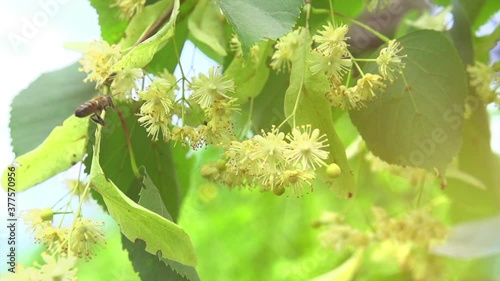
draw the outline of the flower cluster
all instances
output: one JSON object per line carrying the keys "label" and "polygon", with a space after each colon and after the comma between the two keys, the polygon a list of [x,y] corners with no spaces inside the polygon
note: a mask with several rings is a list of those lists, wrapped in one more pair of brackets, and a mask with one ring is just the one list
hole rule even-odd
{"label": "flower cluster", "polygon": [[[163,141],[169,141],[180,142],[185,147],[188,143],[194,150],[206,144],[212,144],[218,146],[226,146],[235,138],[233,130],[234,125],[232,118],[240,110],[236,98],[230,96],[234,91],[234,81],[226,76],[219,73],[218,68],[212,67],[209,71],[208,75],[202,74],[192,80],[188,87],[193,91],[188,99],[182,98],[175,100],[176,96],[175,92],[178,88],[176,78],[167,71],[154,78],[152,84],[144,91],[139,92],[139,98],[144,102],[140,109],[138,122],[144,127],[155,142],[162,136]],[[180,119],[181,126],[174,126],[173,121],[174,114]],[[196,120],[196,125],[191,124],[194,117],[201,113],[200,120]]]}
{"label": "flower cluster", "polygon": [[209,179],[218,181],[231,187],[240,186],[246,186],[251,187],[260,186],[263,191],[271,191],[280,196],[289,188],[294,195],[301,196],[305,185],[312,189],[311,181],[316,178],[315,170],[319,167],[327,166],[325,161],[330,153],[324,149],[328,147],[326,135],[320,133],[319,129],[314,129],[309,125],[292,128],[291,133],[285,134],[274,127],[268,132],[262,131],[262,133],[242,142],[232,140],[225,153],[226,159],[205,165],[202,169],[202,175]]}
{"label": "flower cluster", "polygon": [[358,66],[361,76],[352,87],[342,84],[347,73],[351,73],[353,62],[356,63],[356,59],[352,57],[348,49],[348,45],[346,41],[350,38],[346,36],[348,29],[347,25],[335,26],[337,25],[329,23],[313,37],[314,42],[319,45],[314,50],[310,64],[310,69],[313,74],[323,73],[327,75],[331,86],[330,90],[325,96],[332,106],[344,109],[359,109],[365,106],[377,97],[376,92],[386,88],[386,81],[391,83],[396,79],[395,72],[401,73],[404,66],[402,60],[405,56],[399,54],[403,49],[399,47],[399,43],[394,40],[389,41],[388,46],[382,49],[377,59],[373,59],[365,60],[376,62],[379,66],[378,70],[380,74],[367,73],[363,73]]}
{"label": "flower cluster", "polygon": [[275,46],[276,50],[272,56],[272,61],[270,65],[272,69],[279,71],[277,72],[290,70],[291,66],[291,63],[297,48],[300,42],[300,28],[287,34],[278,40]]}
{"label": "flower cluster", "polygon": [[136,14],[140,13],[143,9],[145,5],[146,1],[147,0],[115,0],[115,4],[113,6],[117,7],[120,11],[119,17],[124,20],[128,20],[130,19]]}
{"label": "flower cluster", "polygon": [[[230,50],[234,53],[235,57],[238,58],[243,59],[243,64],[244,66],[246,62],[244,56],[242,47],[237,35],[233,34],[229,42],[229,46]],[[261,48],[260,44],[255,44],[250,48],[249,53],[250,62],[254,64],[258,64],[260,59],[259,55]]]}
{"label": "flower cluster", "polygon": [[189,87],[193,90],[193,92],[190,98],[194,101],[199,104],[202,109],[207,109],[213,105],[214,101],[218,101],[223,100],[229,98],[227,94],[234,91],[234,81],[219,73],[218,69],[214,67],[210,67],[209,74],[207,77],[205,74],[201,73],[198,78],[194,78]]}
{"label": "flower cluster", "polygon": [[82,257],[89,259],[95,254],[95,250],[105,245],[103,232],[99,228],[103,226],[104,222],[95,222],[89,219],[84,219],[78,218],[73,226],[61,228],[52,226],[54,212],[49,208],[41,210],[37,209],[30,210],[22,217],[28,225],[30,230],[34,233],[36,243],[42,243],[52,253],[63,252],[67,252],[69,247],[71,255],[81,258]]}
{"label": "flower cluster", "polygon": [[78,218],[72,230],[70,244],[69,246],[71,254],[77,257],[89,259],[96,254],[96,250],[104,245],[104,234],[101,229],[105,222],[98,222],[87,219]]}
{"label": "flower cluster", "polygon": [[99,41],[95,41],[90,44],[88,50],[80,61],[82,67],[78,70],[87,73],[87,76],[84,80],[84,82],[96,82],[96,89],[100,88],[105,85],[110,86],[111,94],[113,94],[115,99],[130,100],[132,92],[138,89],[136,81],[144,76],[143,70],[136,68],[123,70],[116,72],[111,71],[114,64],[119,61],[122,57],[121,51],[119,45],[109,45],[106,41],[103,40]]}
{"label": "flower cluster", "polygon": [[484,102],[487,103],[495,102],[500,105],[500,71],[495,71],[494,67],[483,63],[476,61],[474,65],[467,66],[467,71],[470,77],[469,83],[475,90],[476,95]]}
{"label": "flower cluster", "polygon": [[318,226],[327,226],[326,230],[321,235],[321,239],[323,244],[331,246],[338,251],[349,248],[364,246],[368,246],[370,243],[388,241],[404,244],[410,244],[418,248],[427,249],[431,246],[443,241],[446,239],[448,231],[445,225],[430,215],[428,211],[424,209],[420,209],[412,211],[404,217],[400,218],[392,218],[387,214],[386,210],[378,207],[373,207],[372,212],[374,219],[372,231],[364,232],[353,228],[345,222],[345,218],[341,215],[331,212],[327,212],[313,225]]}
{"label": "flower cluster", "polygon": [[426,250],[421,249],[419,250],[413,250],[407,258],[406,263],[407,270],[411,273],[412,280],[419,281],[438,281],[445,280],[450,277],[451,269],[445,261],[443,257],[440,257],[434,254],[430,253]]}
{"label": "flower cluster", "polygon": [[54,256],[42,252],[41,256],[45,264],[42,264],[35,262],[33,267],[26,268],[21,265],[16,265],[16,272],[13,274],[8,274],[6,279],[1,280],[20,281],[43,281],[50,280],[73,281],[79,280],[77,278],[76,258],[72,257]]}
{"label": "flower cluster", "polygon": [[144,91],[140,91],[138,94],[140,99],[144,101],[140,109],[138,122],[142,124],[154,141],[158,140],[161,131],[164,141],[168,141],[170,138],[170,132],[169,127],[171,124],[175,94],[174,90],[177,89],[177,82],[174,76],[166,72],[155,78],[150,86]]}
{"label": "flower cluster", "polygon": [[378,66],[378,70],[384,79],[389,81],[390,83],[394,82],[396,78],[395,73],[401,74],[406,64],[402,62],[406,55],[400,55],[403,49],[398,41],[394,40],[390,40],[387,47],[381,49],[379,55],[376,60]]}
{"label": "flower cluster", "polygon": [[381,76],[375,74],[367,73],[360,78],[357,82],[357,84],[351,87],[347,87],[343,85],[338,85],[325,94],[325,96],[332,106],[340,108],[343,110],[352,109],[359,109],[365,106],[377,97],[375,92],[380,89],[384,89],[386,87]]}
{"label": "flower cluster", "polygon": [[[26,268],[22,265],[16,265],[16,270],[15,274],[8,274],[6,280],[28,280],[39,281],[52,280],[77,281],[77,271],[76,264],[77,258],[84,258],[89,259],[96,254],[95,250],[105,245],[104,235],[101,229],[104,223],[100,222],[95,222],[89,219],[77,218],[72,226],[63,228],[59,227],[54,227],[52,223],[55,213],[49,208],[43,209],[33,209],[22,215],[25,222],[34,233],[36,242],[41,243],[47,248],[47,252],[42,253],[43,264],[35,262],[34,266]],[[3,281],[4,276],[0,276]]]}
{"label": "flower cluster", "polygon": [[106,41],[102,40],[100,41],[94,41],[90,43],[88,50],[80,61],[80,64],[83,66],[78,70],[84,72],[88,74],[84,81],[85,82],[96,82],[96,88],[100,87],[106,82],[107,82],[111,74],[110,70],[115,63],[122,57],[119,45],[109,45]]}
{"label": "flower cluster", "polygon": [[348,224],[343,215],[332,212],[325,212],[320,219],[313,223],[313,227],[323,227],[324,231],[319,236],[322,245],[337,252],[352,251],[362,248],[373,250],[371,254],[373,260],[379,261],[386,260],[392,264],[397,260],[403,269],[409,271],[416,280],[442,280],[443,271],[434,265],[441,264],[428,253],[429,247],[444,240],[447,235],[447,229],[443,224],[429,214],[425,209],[415,210],[401,218],[391,218],[384,209],[374,207],[372,211],[374,221],[370,230],[365,231],[357,229]]}
{"label": "flower cluster", "polygon": [[227,146],[231,141],[235,139],[233,128],[234,126],[232,118],[240,109],[237,103],[237,99],[230,96],[235,90],[234,81],[225,75],[221,74],[219,68],[210,67],[208,76],[202,73],[198,77],[193,79],[189,86],[192,91],[192,95],[188,98],[193,104],[199,106],[202,110],[206,121],[204,125],[199,125],[196,129],[198,137],[190,138],[193,147],[199,146],[201,142],[218,146]]}
{"label": "flower cluster", "polygon": [[444,241],[448,233],[446,226],[432,216],[425,209],[420,209],[412,211],[403,218],[390,218],[385,209],[375,207],[371,210],[375,220],[376,231],[375,235],[378,240],[389,240],[401,243],[411,243],[426,249],[435,244]]}
{"label": "flower cluster", "polygon": [[137,91],[138,89],[137,80],[144,76],[143,70],[136,68],[132,69],[126,69],[115,74],[112,82],[110,86],[111,93],[117,98],[122,100],[131,101],[133,91]]}
{"label": "flower cluster", "polygon": [[229,43],[229,49],[234,53],[235,57],[243,57],[243,52],[241,43],[239,40],[237,35],[236,34],[232,34]]}
{"label": "flower cluster", "polygon": [[318,52],[313,53],[313,59],[311,63],[310,69],[313,74],[321,73],[325,73],[335,85],[341,84],[342,78],[352,67],[352,61],[348,49],[347,50],[348,45],[345,41],[350,38],[345,36],[349,30],[347,25],[337,26],[333,25],[329,22],[328,24],[323,26],[324,30],[320,30],[318,35],[314,35],[313,40],[320,45],[314,49]]}
{"label": "flower cluster", "polygon": [[341,252],[347,250],[353,250],[360,247],[364,247],[368,246],[372,238],[371,234],[354,228],[345,222],[345,218],[337,213],[331,212],[325,212],[319,220],[314,223],[314,226],[319,227],[325,226],[326,230],[320,234],[320,239],[322,246],[333,250],[337,252]]}
{"label": "flower cluster", "polygon": [[76,263],[76,258],[71,256],[67,257],[55,257],[45,253],[42,253],[42,257],[45,263],[46,264],[41,265],[35,262],[35,267],[39,268],[41,280],[55,280],[72,281],[77,280],[77,268],[75,267]]}

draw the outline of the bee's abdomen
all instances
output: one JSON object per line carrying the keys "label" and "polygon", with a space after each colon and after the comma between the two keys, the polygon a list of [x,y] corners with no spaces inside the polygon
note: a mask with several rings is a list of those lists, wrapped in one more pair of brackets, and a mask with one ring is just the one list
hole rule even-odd
{"label": "bee's abdomen", "polygon": [[76,109],[74,114],[75,114],[76,117],[84,117],[89,115],[95,112],[95,105],[93,101],[87,101]]}

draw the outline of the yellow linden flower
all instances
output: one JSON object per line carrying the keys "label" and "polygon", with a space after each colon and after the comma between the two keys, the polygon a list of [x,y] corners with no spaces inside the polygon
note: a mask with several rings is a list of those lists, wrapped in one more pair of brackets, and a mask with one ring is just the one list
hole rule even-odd
{"label": "yellow linden flower", "polygon": [[278,72],[282,71],[286,71],[290,69],[292,60],[294,56],[295,51],[299,45],[301,39],[299,35],[300,33],[300,28],[287,34],[278,40],[275,46],[275,51],[272,57],[272,61],[270,65],[272,69],[277,70]]}
{"label": "yellow linden flower", "polygon": [[265,166],[273,170],[279,165],[283,165],[285,162],[285,156],[284,154],[288,146],[286,142],[284,141],[285,135],[284,133],[273,127],[270,132],[265,133],[263,130],[261,135],[257,135],[252,138],[252,140],[255,144],[254,148],[251,155],[252,159],[257,161],[262,164],[260,165],[269,164]]}
{"label": "yellow linden flower", "polygon": [[325,134],[321,135],[319,129],[312,130],[311,125],[301,126],[302,127],[293,128],[291,134],[287,135],[287,139],[290,141],[289,145],[289,149],[284,152],[286,157],[295,165],[297,165],[301,168],[306,169],[314,169],[318,166],[326,166],[325,161],[328,157],[329,152],[322,150],[329,146],[327,139]]}
{"label": "yellow linden flower", "polygon": [[138,122],[145,127],[148,133],[148,136],[152,136],[153,141],[157,141],[161,130],[164,141],[168,141],[170,138],[170,132],[168,127],[171,123],[171,116],[174,108],[173,103],[173,99],[175,98],[175,94],[174,90],[178,88],[174,76],[164,76],[155,78],[149,88],[145,91],[138,92],[140,99],[145,101],[140,110]]}
{"label": "yellow linden flower", "polygon": [[388,42],[388,46],[382,49],[376,61],[379,67],[378,69],[380,74],[384,77],[384,79],[388,80],[392,83],[396,78],[393,72],[401,73],[405,66],[405,63],[403,63],[403,59],[407,56],[399,54],[403,49],[396,40],[392,40]]}
{"label": "yellow linden flower", "polygon": [[234,81],[226,76],[220,74],[218,68],[212,66],[209,70],[209,75],[207,76],[201,72],[198,78],[194,78],[190,86],[193,92],[190,98],[200,105],[204,109],[210,107],[214,101],[218,99],[229,98],[227,95],[228,92],[234,92]]}
{"label": "yellow linden flower", "polygon": [[0,276],[0,280],[4,281],[42,281],[42,279],[41,274],[39,270],[33,267],[27,267],[27,268],[21,264],[16,264],[16,269],[15,273],[7,272],[1,275]]}
{"label": "yellow linden flower", "polygon": [[141,12],[145,6],[146,0],[115,0],[115,5],[114,3],[113,7],[119,7],[117,8],[121,11],[120,15],[120,18],[124,20],[129,20],[133,16]]}
{"label": "yellow linden flower", "polygon": [[470,85],[475,88],[476,95],[480,97],[485,103],[493,102],[499,98],[497,92],[500,87],[500,72],[496,72],[493,67],[483,63],[476,61],[474,65],[467,65],[467,72],[469,73],[470,81]]}
{"label": "yellow linden flower", "polygon": [[241,142],[237,141],[232,141],[226,150],[225,154],[229,159],[227,163],[228,168],[229,168],[236,174],[247,166],[247,162],[248,163],[253,161],[253,157],[251,157],[256,145],[252,140],[246,140]]}
{"label": "yellow linden flower", "polygon": [[148,136],[151,136],[154,141],[157,141],[160,133],[161,132],[163,136],[163,141],[168,141],[170,138],[170,132],[169,127],[170,121],[165,119],[166,118],[158,118],[154,116],[149,114],[144,114],[146,115],[141,115],[141,116],[138,120],[138,122],[142,124],[140,125],[146,127],[146,131],[148,132]]}
{"label": "yellow linden flower", "polygon": [[78,219],[72,230],[71,234],[70,243],[71,243],[70,248],[72,254],[78,257],[84,257],[88,259],[95,254],[96,249],[103,245],[105,243],[104,238],[104,232],[100,229],[104,224],[104,222],[96,222],[89,219]]}
{"label": "yellow linden flower", "polygon": [[146,91],[139,92],[139,96],[141,100],[145,101],[140,110],[140,114],[149,114],[156,115],[160,118],[163,117],[168,118],[168,114],[173,110],[173,102],[172,100],[175,95],[173,90],[177,88],[177,84],[173,84],[166,79],[156,78]]}
{"label": "yellow linden flower", "polygon": [[282,186],[286,188],[291,187],[292,193],[298,197],[302,196],[303,192],[304,184],[308,185],[311,192],[313,189],[310,180],[314,180],[316,178],[314,172],[310,170],[302,169],[296,169],[292,170],[286,170],[281,173],[278,180],[278,185]]}
{"label": "yellow linden flower", "polygon": [[334,47],[331,52],[328,56],[324,56],[318,53],[313,53],[313,58],[310,64],[310,69],[313,74],[322,73],[326,73],[327,76],[332,77],[337,81],[341,81],[342,77],[352,66],[352,61],[350,58],[345,56],[346,52],[339,47]]}
{"label": "yellow linden flower", "polygon": [[200,139],[200,137],[197,131],[194,127],[188,126],[183,126],[181,127],[175,127],[172,129],[171,136],[171,140],[175,142],[175,143],[180,142],[183,147],[186,147],[189,143],[193,149],[196,149],[202,146],[202,139]]}
{"label": "yellow linden flower", "polygon": [[205,115],[208,120],[207,126],[214,130],[225,130],[232,127],[233,123],[231,119],[235,113],[239,112],[241,108],[238,108],[238,104],[236,104],[237,98],[231,98],[226,100],[215,100],[210,108],[205,109]]}
{"label": "yellow linden flower", "polygon": [[330,56],[335,49],[339,49],[343,53],[342,55],[347,53],[347,45],[346,40],[350,38],[345,36],[349,29],[347,25],[342,25],[338,27],[332,25],[332,23],[328,21],[328,25],[323,25],[324,30],[318,31],[320,35],[314,35],[313,38],[314,41],[320,44],[316,49],[325,56]]}
{"label": "yellow linden flower", "polygon": [[[67,238],[67,233],[65,229],[60,228],[56,228],[51,225],[35,233],[35,240],[37,243],[41,243],[50,251],[56,250],[60,245],[64,244],[64,242]],[[63,245],[62,249],[67,249]]]}
{"label": "yellow linden flower", "polygon": [[42,253],[42,257],[46,264],[40,265],[36,263],[36,266],[40,268],[41,280],[47,280],[70,281],[77,281],[77,268],[75,267],[76,259],[75,257],[66,257],[68,258],[60,257],[57,258],[46,253]]}
{"label": "yellow linden flower", "polygon": [[88,74],[84,81],[85,82],[96,82],[96,88],[98,88],[104,84],[112,73],[109,72],[111,68],[121,57],[120,48],[118,45],[114,45],[110,46],[105,40],[91,42],[88,50],[80,61],[82,68],[78,69]]}
{"label": "yellow linden flower", "polygon": [[243,54],[241,43],[239,40],[237,35],[236,34],[232,34],[229,42],[229,46],[230,50],[234,53],[236,57],[240,57],[244,55]]}
{"label": "yellow linden flower", "polygon": [[143,77],[143,73],[141,69],[136,68],[132,69],[128,69],[121,71],[116,74],[110,87],[111,93],[114,95],[120,95],[114,98],[126,99],[131,97],[132,90],[137,90],[138,86],[137,85],[137,79]]}
{"label": "yellow linden flower", "polygon": [[46,228],[51,226],[53,218],[53,212],[51,208],[46,208],[44,209],[32,209],[30,210],[26,213],[22,215],[22,217],[27,225],[29,225],[29,229],[31,229],[35,234],[40,231]]}
{"label": "yellow linden flower", "polygon": [[385,88],[385,84],[383,82],[383,78],[380,76],[375,74],[367,73],[357,81],[357,89],[360,99],[364,101],[368,102],[372,100],[376,97],[375,91],[382,88]]}
{"label": "yellow linden flower", "polygon": [[[82,182],[77,180],[73,180],[69,179],[70,180],[66,180],[66,187],[69,188],[70,191],[72,195],[80,197],[84,195],[85,188],[86,184]],[[90,192],[86,192],[84,198],[81,198],[81,200],[86,201],[90,201]]]}

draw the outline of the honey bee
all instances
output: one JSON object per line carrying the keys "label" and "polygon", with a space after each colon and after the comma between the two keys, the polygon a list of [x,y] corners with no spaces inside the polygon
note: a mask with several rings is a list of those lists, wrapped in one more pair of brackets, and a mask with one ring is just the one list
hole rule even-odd
{"label": "honey bee", "polygon": [[86,102],[78,107],[75,111],[75,116],[82,118],[91,115],[90,119],[95,122],[103,126],[106,124],[100,115],[102,111],[109,107],[114,108],[114,105],[111,96],[107,95],[100,95]]}

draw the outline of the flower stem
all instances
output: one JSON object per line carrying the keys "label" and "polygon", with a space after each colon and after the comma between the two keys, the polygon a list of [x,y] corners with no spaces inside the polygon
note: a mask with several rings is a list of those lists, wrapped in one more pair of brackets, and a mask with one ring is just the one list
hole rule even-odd
{"label": "flower stem", "polygon": [[[122,113],[120,109],[117,107],[115,107],[116,112],[117,112],[124,131],[125,136],[127,144],[128,151],[130,156],[131,167],[134,175],[137,178],[141,178],[141,175],[139,171],[136,163],[135,156],[133,152],[131,143],[130,139],[130,135]],[[100,144],[100,138],[98,141],[96,137],[96,145],[99,141]],[[100,128],[97,129],[100,130]]]}
{"label": "flower stem", "polygon": [[390,40],[390,39],[382,34],[371,27],[357,20],[339,13],[335,13],[336,15],[362,27],[372,33],[376,36],[381,40],[385,42],[389,42]]}

